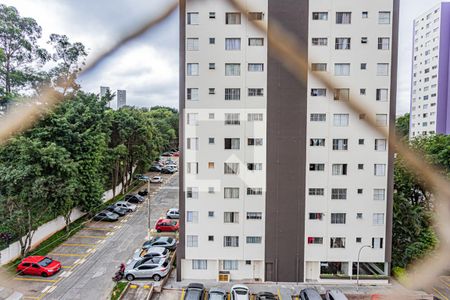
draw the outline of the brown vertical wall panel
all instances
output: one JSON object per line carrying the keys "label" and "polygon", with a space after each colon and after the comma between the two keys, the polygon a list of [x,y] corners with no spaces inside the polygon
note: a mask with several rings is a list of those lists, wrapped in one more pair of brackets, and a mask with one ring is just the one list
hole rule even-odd
{"label": "brown vertical wall panel", "polygon": [[[307,114],[307,83],[301,83],[287,70],[280,64],[273,49],[269,43],[268,51],[267,132],[267,175],[265,257],[266,262],[265,271],[265,281],[291,282],[304,281],[305,202],[306,144]],[[269,0],[268,16],[269,20],[269,33],[273,22],[278,22],[291,33],[298,41],[304,45],[304,53],[308,53],[308,25],[309,13],[308,0]]]}

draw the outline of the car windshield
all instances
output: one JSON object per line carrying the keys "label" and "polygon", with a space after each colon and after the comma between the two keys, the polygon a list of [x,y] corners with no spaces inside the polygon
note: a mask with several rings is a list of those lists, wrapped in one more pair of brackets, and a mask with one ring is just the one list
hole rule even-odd
{"label": "car windshield", "polygon": [[46,257],[37,264],[41,265],[39,266],[46,267],[51,264],[52,261],[53,260],[47,257]]}
{"label": "car windshield", "polygon": [[172,238],[168,238],[167,241],[168,243],[172,243],[173,239]]}
{"label": "car windshield", "polygon": [[166,255],[168,252],[167,248],[166,250],[165,248],[164,251],[163,250],[162,255]]}
{"label": "car windshield", "polygon": [[242,289],[237,289],[235,290],[236,294],[241,295],[247,295],[247,291]]}
{"label": "car windshield", "polygon": [[170,262],[166,261],[162,264],[163,267],[167,267],[169,263]]}
{"label": "car windshield", "polygon": [[178,223],[176,221],[172,221],[168,224],[172,225],[170,226],[174,226]]}

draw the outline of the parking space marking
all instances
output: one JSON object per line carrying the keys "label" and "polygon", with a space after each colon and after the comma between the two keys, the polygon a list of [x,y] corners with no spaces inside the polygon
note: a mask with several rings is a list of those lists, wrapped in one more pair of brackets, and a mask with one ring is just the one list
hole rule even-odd
{"label": "parking space marking", "polygon": [[83,228],[87,230],[102,231],[111,231],[115,228],[102,228],[88,227]]}
{"label": "parking space marking", "polygon": [[48,279],[32,278],[25,278],[15,277],[14,280],[21,281],[27,281],[44,282],[48,282],[53,283],[59,281],[57,280]]}
{"label": "parking space marking", "polygon": [[73,268],[73,266],[62,266],[63,269],[69,269]]}
{"label": "parking space marking", "polygon": [[83,236],[74,236],[74,238],[85,238],[100,239],[105,239],[109,236],[92,236],[87,235]]}
{"label": "parking space marking", "polygon": [[39,299],[39,297],[28,296],[24,296],[23,299]]}
{"label": "parking space marking", "polygon": [[450,287],[450,284],[444,279],[442,278],[444,277],[440,277],[439,279],[442,283],[448,287]]}
{"label": "parking space marking", "polygon": [[59,277],[63,277],[67,278],[68,277],[72,274],[72,271],[65,271],[59,275]]}
{"label": "parking space marking", "polygon": [[435,288],[433,288],[434,291],[440,295],[443,299],[448,300],[450,299],[447,297],[437,289]]}
{"label": "parking space marking", "polygon": [[85,254],[78,254],[62,253],[51,253],[51,255],[55,256],[70,257],[84,257],[87,255]]}
{"label": "parking space marking", "polygon": [[277,288],[277,292],[279,300],[282,300],[282,296],[281,295],[280,290],[281,289]]}
{"label": "parking space marking", "polygon": [[77,244],[65,243],[66,244],[62,244],[62,246],[69,247],[88,247],[95,246],[95,244],[80,244],[82,243]]}
{"label": "parking space marking", "polygon": [[47,294],[52,292],[58,287],[55,285],[51,287],[47,292]]}

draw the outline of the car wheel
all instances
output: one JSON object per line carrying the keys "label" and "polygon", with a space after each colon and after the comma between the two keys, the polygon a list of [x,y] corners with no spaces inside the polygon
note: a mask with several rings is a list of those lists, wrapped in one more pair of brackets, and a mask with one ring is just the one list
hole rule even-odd
{"label": "car wheel", "polygon": [[167,216],[166,215],[167,219],[172,219],[172,217],[168,215]]}
{"label": "car wheel", "polygon": [[160,233],[162,231],[158,229],[157,228],[157,232]]}
{"label": "car wheel", "polygon": [[156,273],[153,277],[153,280],[156,281],[160,281],[161,280],[161,276],[157,274]]}
{"label": "car wheel", "polygon": [[21,276],[24,275],[23,271],[21,270],[16,272],[18,273],[17,274]]}
{"label": "car wheel", "polygon": [[42,277],[48,277],[48,274],[44,272],[40,275],[42,275]]}
{"label": "car wheel", "polygon": [[132,274],[128,274],[126,277],[127,280],[129,281],[133,281],[135,278]]}

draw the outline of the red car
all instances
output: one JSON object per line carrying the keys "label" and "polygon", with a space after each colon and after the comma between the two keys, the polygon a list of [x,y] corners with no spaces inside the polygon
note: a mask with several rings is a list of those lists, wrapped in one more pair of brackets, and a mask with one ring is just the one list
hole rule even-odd
{"label": "red car", "polygon": [[178,150],[177,152],[172,153],[172,157],[179,157],[180,154]]}
{"label": "red car", "polygon": [[21,261],[17,267],[17,272],[20,274],[30,275],[34,275],[46,277],[51,276],[57,273],[61,268],[61,263],[48,257],[42,256],[30,256],[25,258]]}
{"label": "red car", "polygon": [[174,232],[178,231],[179,227],[179,226],[178,222],[170,219],[159,219],[156,224],[154,228],[158,231],[156,232]]}

